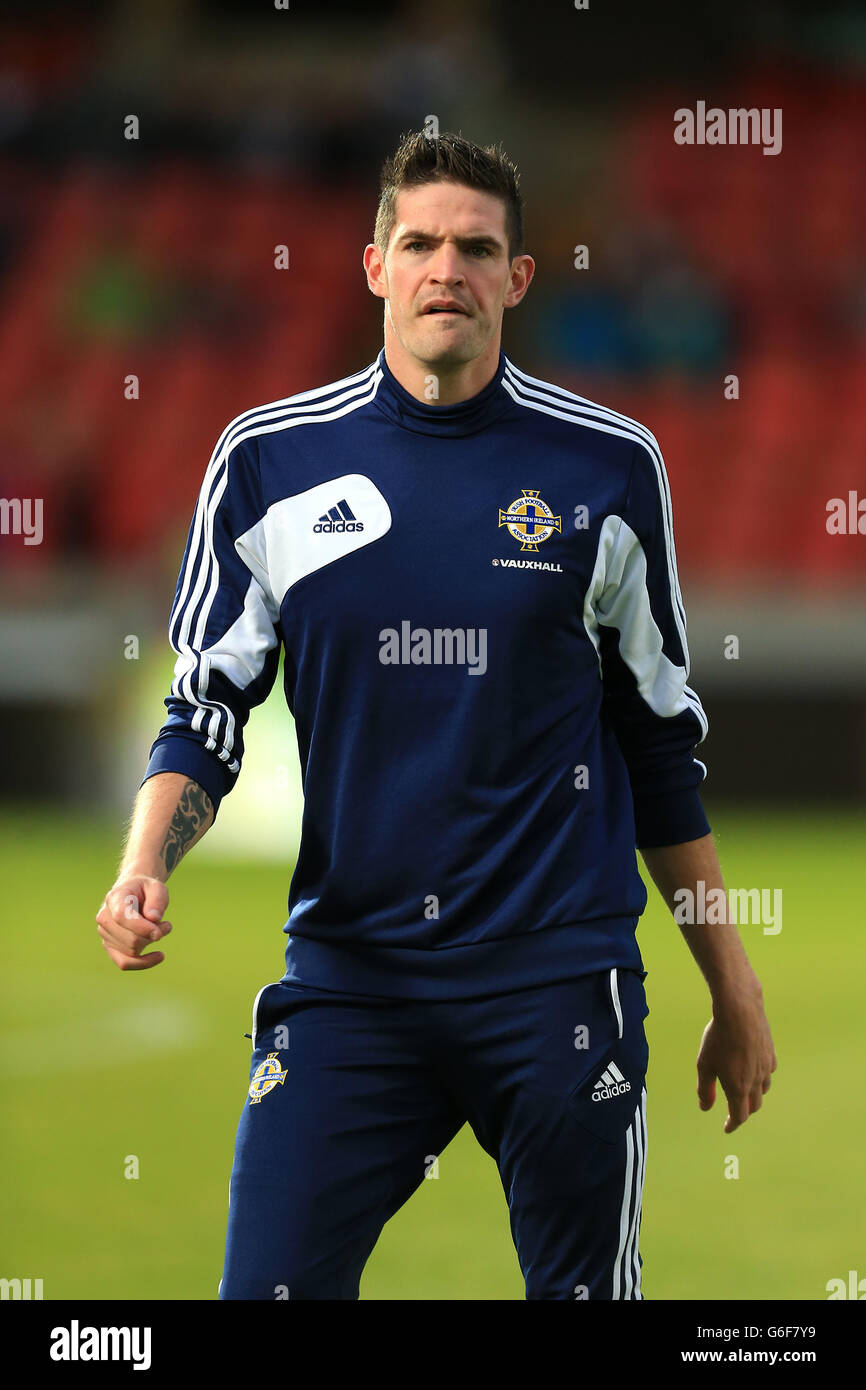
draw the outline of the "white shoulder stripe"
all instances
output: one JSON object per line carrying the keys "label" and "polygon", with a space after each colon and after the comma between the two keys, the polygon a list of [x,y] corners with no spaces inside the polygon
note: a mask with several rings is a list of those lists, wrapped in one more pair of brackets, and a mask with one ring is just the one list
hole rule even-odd
{"label": "white shoulder stripe", "polygon": [[[219,458],[228,446],[228,441],[236,432],[248,429],[257,418],[267,421],[279,414],[314,409],[316,405],[326,406],[331,403],[328,398],[337,394],[342,403],[355,388],[363,388],[372,378],[378,368],[378,362],[374,362],[360,372],[334,382],[251,408],[235,417],[224,429],[214,449],[213,458]],[[304,403],[313,403],[309,407]]]}
{"label": "white shoulder stripe", "polygon": [[539,387],[544,396],[586,409],[627,427],[641,434],[649,444],[658,449],[659,445],[653,433],[644,425],[635,419],[613,409],[590,400],[557,385],[531,376],[519,370],[506,358],[506,374],[512,378],[516,387],[522,388],[530,395],[538,394],[531,391],[530,387]]}
{"label": "white shoulder stripe", "polygon": [[[631,418],[547,383],[520,373],[509,363],[502,383],[517,402],[531,408],[546,410],[543,404],[533,405],[534,401],[561,406],[567,413],[560,414],[557,418],[572,419],[577,423],[615,433],[643,444],[653,460],[659,481],[664,515],[671,549],[673,549],[673,528],[672,505],[668,482],[660,447],[655,437],[649,429]],[[534,391],[523,385],[519,378],[542,387],[542,391]],[[678,585],[676,587],[681,616],[684,623],[685,617]],[[558,414],[547,408],[546,413]]]}
{"label": "white shoulder stripe", "polygon": [[[228,757],[235,744],[235,720],[232,712],[225,704],[207,699],[207,664],[197,660],[220,581],[220,563],[214,544],[214,519],[227,485],[229,460],[232,451],[247,438],[288,428],[301,423],[317,423],[339,418],[365,404],[374,397],[383,375],[377,362],[355,376],[269,405],[246,412],[227,425],[215,447],[204,476],[194,516],[189,553],[180,589],[169,620],[169,637],[179,657],[171,693],[197,707],[195,728],[201,728],[207,714],[208,747],[221,748],[220,757]],[[196,613],[195,632],[191,633]],[[333,393],[345,385],[347,389]]]}
{"label": "white shoulder stripe", "polygon": [[381,370],[374,368],[372,376],[361,385],[325,401],[315,401],[302,407],[275,411],[260,415],[245,424],[238,425],[230,437],[226,447],[229,452],[247,439],[258,435],[276,432],[303,424],[314,424],[334,420],[362,407],[374,399],[383,376]]}
{"label": "white shoulder stripe", "polygon": [[[663,497],[668,525],[672,528],[672,515],[671,500],[660,447],[655,436],[648,428],[632,418],[549,383],[520,372],[506,358],[507,366],[505,376],[510,378],[515,388],[510,394],[522,404],[531,405],[531,398],[564,406],[573,412],[573,418],[590,426],[594,420],[605,420],[630,432],[625,437],[637,435],[647,448],[657,465],[661,465],[661,480],[663,484]],[[534,391],[524,384],[530,382],[542,390]]]}
{"label": "white shoulder stripe", "polygon": [[503,377],[502,385],[517,403],[553,416],[634,441],[646,449],[655,466],[666,536],[666,557],[673,612],[684,653],[686,673],[690,667],[687,643],[685,614],[677,573],[670,492],[662,455],[655,437],[646,428],[618,413],[582,400],[578,397],[569,398],[570,393],[560,393],[558,387],[551,391],[548,384],[539,382],[545,389],[541,391],[529,391],[518,380],[510,363]]}
{"label": "white shoulder stripe", "polygon": [[[170,628],[174,625],[177,616],[187,606],[189,581],[194,574],[200,583],[204,578],[202,571],[208,560],[206,537],[212,534],[214,508],[210,504],[218,490],[220,497],[226,483],[219,484],[222,468],[233,448],[257,432],[256,423],[263,421],[263,433],[280,427],[273,417],[294,416],[293,402],[311,400],[313,405],[298,407],[299,412],[316,409],[321,398],[345,385],[366,386],[379,370],[375,362],[362,372],[334,383],[287,398],[285,402],[275,402],[243,413],[230,422],[217,442],[204,475],[195,516],[192,543],[183,586],[170,620]],[[350,390],[332,400],[330,404],[342,404],[352,395]],[[193,608],[202,594],[199,587],[192,602]],[[365,397],[358,401],[359,406],[367,401]],[[316,418],[332,418],[328,413]],[[381,378],[380,370],[375,386]]]}

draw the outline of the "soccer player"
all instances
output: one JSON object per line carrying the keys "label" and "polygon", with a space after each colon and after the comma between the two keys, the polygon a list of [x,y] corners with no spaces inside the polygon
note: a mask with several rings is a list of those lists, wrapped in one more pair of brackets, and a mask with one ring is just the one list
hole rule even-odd
{"label": "soccer player", "polygon": [[[358,374],[245,412],[226,427],[208,464],[183,558],[168,633],[177,658],[166,720],[151,750],[117,879],[97,916],[102,943],[120,969],[150,969],[165,958],[144,948],[167,935],[168,876],[209,827],[240,772],[245,721],[272,688],[283,647],[286,699],[295,719],[305,798],[300,849],[289,892],[285,974],[260,990],[253,1004],[252,1053],[231,1178],[222,1299],[357,1299],[362,1270],[385,1223],[407,1200],[466,1121],[499,1168],[528,1299],[641,1299],[640,1222],[646,1158],[646,976],[634,932],[647,901],[634,847],[673,912],[677,890],[725,890],[699,790],[707,769],[693,755],[708,725],[692,689],[665,467],[654,435],[634,420],[524,372],[500,349],[503,312],[520,304],[535,269],[524,247],[518,172],[502,151],[450,135],[409,134],[385,163],[374,240],[363,252],[369,290],[384,301],[384,349]],[[713,1007],[696,1062],[700,1108],[712,1107],[718,1078],[728,1099],[728,1134],[760,1107],[777,1063],[759,985],[734,924],[695,921],[681,928],[709,988]]]}

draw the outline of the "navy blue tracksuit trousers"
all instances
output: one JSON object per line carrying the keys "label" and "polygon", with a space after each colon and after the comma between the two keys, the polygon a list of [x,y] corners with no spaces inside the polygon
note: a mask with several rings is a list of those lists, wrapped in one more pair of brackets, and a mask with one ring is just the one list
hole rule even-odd
{"label": "navy blue tracksuit trousers", "polygon": [[361,1274],[383,1227],[421,1184],[466,1121],[497,1164],[509,1209],[510,1224],[528,1299],[641,1299],[641,1260],[638,1247],[646,1153],[646,971],[607,969],[563,982],[469,1000],[419,1001],[356,995],[280,982],[265,986],[255,1001],[249,1088],[239,1123],[231,1182],[225,1264],[218,1296],[235,1300],[358,1299]]}

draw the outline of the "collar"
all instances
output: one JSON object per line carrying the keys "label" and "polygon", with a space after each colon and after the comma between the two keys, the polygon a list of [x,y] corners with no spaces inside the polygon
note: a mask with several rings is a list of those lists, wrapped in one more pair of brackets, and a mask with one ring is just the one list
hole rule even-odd
{"label": "collar", "polygon": [[500,349],[498,365],[493,377],[481,391],[471,398],[451,405],[438,405],[419,401],[404,388],[392,373],[386,361],[384,346],[377,356],[377,368],[381,375],[374,402],[388,418],[404,428],[423,433],[449,437],[470,435],[480,431],[501,415],[512,403],[511,397],[501,384],[507,362],[504,352]]}

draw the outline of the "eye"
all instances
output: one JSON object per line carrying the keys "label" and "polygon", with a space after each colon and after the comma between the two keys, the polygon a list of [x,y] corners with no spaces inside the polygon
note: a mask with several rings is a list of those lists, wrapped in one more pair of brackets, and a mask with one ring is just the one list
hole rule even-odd
{"label": "eye", "polygon": [[410,243],[408,243],[406,249],[411,251],[415,246],[424,246],[427,244],[421,240],[417,240]]}
{"label": "eye", "polygon": [[473,251],[480,251],[483,256],[486,256],[490,254],[489,248],[483,245],[478,244],[470,248]]}

